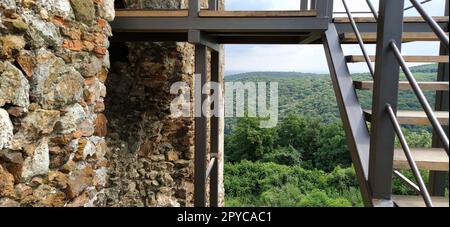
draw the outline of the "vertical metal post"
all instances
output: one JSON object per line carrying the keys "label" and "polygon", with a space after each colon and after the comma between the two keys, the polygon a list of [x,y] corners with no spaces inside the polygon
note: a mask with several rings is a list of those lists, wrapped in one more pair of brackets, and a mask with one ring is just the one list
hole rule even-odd
{"label": "vertical metal post", "polygon": [[369,184],[371,188],[375,206],[389,206],[393,205],[391,200],[392,188],[393,161],[394,141],[395,135],[393,127],[385,108],[387,104],[390,104],[396,113],[397,105],[399,78],[399,64],[390,48],[390,42],[395,41],[400,49],[403,27],[403,15],[404,1],[380,0],[379,15],[377,33],[376,66],[375,72],[373,98],[371,138],[369,169]]}
{"label": "vertical metal post", "polygon": [[[319,0],[318,2],[317,0],[316,7],[317,13],[317,17],[329,17],[331,21],[332,17],[333,3],[333,0]],[[330,12],[331,9],[331,14]]]}
{"label": "vertical metal post", "polygon": [[202,94],[202,89],[207,81],[207,68],[208,64],[207,49],[206,45],[196,44],[195,49],[195,73],[201,75],[201,81],[194,80],[195,86],[194,108],[195,120],[195,135],[194,144],[195,148],[194,161],[194,207],[204,207],[206,202],[206,186],[205,182],[206,178],[206,170],[207,162],[206,158],[207,152],[207,118],[202,113],[202,105],[207,98],[207,95]]}
{"label": "vertical metal post", "polygon": [[301,0],[300,3],[300,10],[307,10],[308,6],[308,0]]}
{"label": "vertical metal post", "polygon": [[209,0],[209,10],[217,11],[218,9],[218,0]]}
{"label": "vertical metal post", "polygon": [[[444,196],[446,184],[447,172],[430,171],[429,180],[429,190],[432,196]],[[436,104],[435,109],[438,111],[449,111],[449,91],[437,91],[436,96]],[[437,81],[449,81],[449,63],[440,63],[438,67],[438,74]],[[434,130],[433,132],[433,142],[432,144],[434,148],[442,148],[442,145],[438,135]],[[441,44],[440,49],[440,55],[448,55],[449,52],[445,45]],[[449,0],[446,0],[445,7],[445,16],[449,16]],[[449,126],[443,126],[448,138],[449,134]]]}
{"label": "vertical metal post", "polygon": [[311,0],[310,3],[310,9],[312,10],[316,9],[316,0]]}
{"label": "vertical metal post", "polygon": [[[214,114],[211,118],[210,145],[210,153],[211,157],[216,157],[216,161],[212,169],[210,176],[210,207],[218,207],[219,203],[218,196],[219,198],[219,183],[218,178],[219,162],[222,161],[218,156],[220,148],[219,138],[220,116],[216,116]],[[219,70],[220,64],[219,56],[220,58],[219,52],[215,51],[211,51],[211,81],[220,84],[221,82]],[[222,108],[220,100],[222,96],[221,89],[216,88],[214,92],[218,92],[221,94],[213,94],[215,95],[219,95],[219,99],[218,99],[220,103],[214,103],[214,109],[218,108]]]}
{"label": "vertical metal post", "polygon": [[326,14],[330,20],[330,22],[333,18],[334,2],[334,0],[326,0],[327,8]]}
{"label": "vertical metal post", "polygon": [[189,17],[198,17],[198,14],[201,8],[200,1],[198,0],[189,0]]}

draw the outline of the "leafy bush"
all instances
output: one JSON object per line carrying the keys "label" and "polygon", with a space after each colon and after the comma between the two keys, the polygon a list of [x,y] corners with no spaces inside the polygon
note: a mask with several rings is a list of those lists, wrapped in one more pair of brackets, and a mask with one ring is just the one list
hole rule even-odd
{"label": "leafy bush", "polygon": [[[337,168],[329,174],[319,170],[306,170],[299,166],[288,166],[272,163],[252,162],[244,160],[238,163],[232,164],[225,164],[225,169],[224,182],[226,186],[226,196],[227,206],[239,207],[240,206],[263,206],[286,207],[307,205],[312,206],[312,204],[327,206],[361,206],[362,204],[354,171],[351,168],[347,169]],[[326,195],[325,203],[319,203],[320,199],[315,190],[319,190]]]}
{"label": "leafy bush", "polygon": [[325,192],[318,190],[313,190],[313,191],[304,196],[297,205],[297,206],[302,207],[351,207],[352,205],[347,199],[341,198],[330,198]]}
{"label": "leafy bush", "polygon": [[288,147],[284,147],[278,148],[274,150],[270,153],[265,154],[262,160],[264,162],[271,162],[282,165],[286,165],[290,166],[301,165],[302,161],[301,153],[291,146]]}

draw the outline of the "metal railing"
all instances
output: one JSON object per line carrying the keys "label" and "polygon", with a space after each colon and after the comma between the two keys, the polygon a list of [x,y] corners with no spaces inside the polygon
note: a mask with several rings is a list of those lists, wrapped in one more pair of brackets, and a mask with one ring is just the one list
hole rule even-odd
{"label": "metal railing", "polygon": [[[417,185],[397,170],[394,170],[394,175],[404,182],[414,190],[422,195],[423,198],[427,207],[433,207],[433,203],[429,192],[421,175],[402,130],[391,105],[387,103],[386,107],[386,111],[393,126],[396,134],[400,142],[410,167],[418,185]],[[448,138],[421,89],[406,63],[394,40],[389,43],[390,50],[391,48],[395,57],[404,72],[413,90],[426,113],[427,116],[442,142],[448,155],[449,145]],[[421,5],[432,0],[427,0],[420,3],[415,0],[410,0],[413,5],[403,9],[407,10],[415,7],[436,34],[448,49],[448,37],[446,34],[433,18],[427,14]],[[370,0],[366,0],[367,3],[376,21],[378,22],[378,13],[375,9]],[[347,13],[353,26],[356,27],[347,6],[343,0]],[[367,64],[371,60],[365,56]]]}
{"label": "metal railing", "polygon": [[217,164],[216,161],[217,161],[216,157],[211,157],[211,158],[208,165],[205,176],[205,184],[207,183],[209,176],[210,178],[211,172],[215,164]]}
{"label": "metal railing", "polygon": [[422,6],[417,0],[410,0],[410,1],[419,13],[424,19],[428,24],[444,45],[445,45],[448,50],[449,47],[449,38],[443,30],[437,23],[425,10]]}
{"label": "metal railing", "polygon": [[[403,9],[405,10],[403,11],[406,11],[410,9],[414,8],[414,5],[412,5]],[[433,1],[431,0],[426,0],[419,3],[422,5],[426,3]]]}
{"label": "metal railing", "polygon": [[356,36],[357,40],[362,52],[365,59],[367,65],[369,69],[370,75],[371,73],[372,78],[374,78],[375,72],[374,68],[371,61],[370,57],[368,54],[366,48],[365,50],[365,45],[361,35],[355,21],[349,8],[346,2],[346,0],[342,0],[345,10],[350,21],[354,32]]}
{"label": "metal railing", "polygon": [[420,193],[421,193],[419,186],[418,186],[408,178],[401,173],[400,171],[396,170],[394,170],[394,175],[404,182],[414,190],[415,192]]}
{"label": "metal railing", "polygon": [[375,19],[377,22],[378,18],[378,13],[370,0],[366,0],[366,2]]}
{"label": "metal railing", "polygon": [[[393,109],[390,104],[386,104],[386,110],[402,147],[410,167],[418,185],[415,184],[405,176],[395,169],[394,175],[404,182],[417,192],[421,194],[427,207],[433,207],[433,203],[429,192],[426,186],[414,159],[406,139],[402,131]],[[449,140],[442,126],[436,116],[431,106],[425,96],[418,83],[413,75],[395,42],[396,41],[390,41],[389,46],[404,73],[427,116],[443,145],[448,155],[449,147]],[[420,3],[416,0],[410,0],[413,6],[403,9],[406,10],[415,7],[419,13],[425,20],[448,49],[448,37],[445,33],[432,17],[427,14],[421,5],[432,0],[427,0]]]}
{"label": "metal railing", "polygon": [[393,125],[395,131],[398,137],[406,157],[415,178],[419,185],[415,186],[411,181],[402,175],[401,179],[407,182],[411,185],[417,190],[418,188],[424,200],[427,207],[433,207],[433,203],[430,195],[425,185],[424,181],[422,177],[415,161],[413,157],[410,149],[406,139],[401,129],[401,127],[392,108],[390,104],[386,104],[386,110],[391,121]]}
{"label": "metal railing", "polygon": [[424,110],[433,127],[436,131],[443,144],[444,148],[448,155],[449,149],[449,140],[444,130],[427,99],[420,87],[418,83],[406,63],[402,55],[395,42],[391,42],[390,45],[392,51],[403,71],[413,90]]}

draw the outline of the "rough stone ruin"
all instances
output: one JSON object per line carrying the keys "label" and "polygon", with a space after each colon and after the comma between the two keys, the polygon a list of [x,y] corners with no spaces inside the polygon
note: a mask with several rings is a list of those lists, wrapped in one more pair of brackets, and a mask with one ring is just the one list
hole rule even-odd
{"label": "rough stone ruin", "polygon": [[157,43],[147,42],[109,43],[112,32],[109,23],[115,17],[115,8],[148,9],[176,9],[187,8],[188,0],[127,0],[123,1],[103,0],[0,0],[0,206],[43,206],[47,207],[110,206],[192,206],[193,186],[193,158],[194,154],[193,137],[194,118],[170,118],[170,103],[174,96],[169,93],[171,84],[182,80],[192,85],[194,70],[194,46],[187,43]]}

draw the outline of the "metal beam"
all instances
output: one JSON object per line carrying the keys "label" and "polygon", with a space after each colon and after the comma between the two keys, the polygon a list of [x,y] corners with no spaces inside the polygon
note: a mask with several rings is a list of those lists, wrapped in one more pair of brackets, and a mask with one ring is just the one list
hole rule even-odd
{"label": "metal beam", "polygon": [[188,33],[188,42],[192,43],[193,44],[201,44],[206,46],[212,49],[212,50],[219,51],[220,49],[220,45],[219,45],[217,40],[198,30],[190,30]]}
{"label": "metal beam", "polygon": [[188,42],[188,32],[176,32],[178,33],[170,32],[141,32],[137,33],[133,32],[118,32],[114,31],[112,37],[109,38],[110,42],[137,42],[141,41],[148,42],[161,42],[165,41],[184,42]]}
{"label": "metal beam", "polygon": [[390,42],[395,41],[400,48],[403,28],[403,15],[404,1],[380,0],[377,39],[376,62],[372,108],[372,119],[370,153],[369,176],[369,184],[371,188],[374,205],[378,206],[394,206],[391,199],[392,189],[393,162],[395,133],[385,106],[389,103],[395,113],[397,109],[397,104],[399,80],[399,65],[390,48]]}
{"label": "metal beam", "polygon": [[348,145],[356,172],[365,206],[372,206],[371,194],[368,185],[369,149],[370,139],[362,108],[360,104],[354,87],[352,78],[345,60],[345,56],[342,49],[337,31],[332,23],[324,35],[323,40],[326,55],[335,93],[346,135]]}
{"label": "metal beam", "polygon": [[[224,160],[221,160],[218,154],[221,149],[220,138],[220,121],[224,119],[222,117],[220,113],[220,116],[213,115],[210,120],[210,127],[211,125],[210,134],[210,151],[211,157],[217,158],[215,164],[212,168],[210,176],[210,207],[218,207],[219,205],[219,162]],[[217,51],[211,51],[211,81],[217,83],[217,85],[221,86],[222,80],[220,77],[220,53]],[[222,94],[214,94],[219,95],[218,99],[220,103],[214,103],[213,108],[223,108],[221,100],[223,96]],[[214,90],[221,93],[223,89],[217,88]],[[223,111],[218,111],[221,113]]]}
{"label": "metal beam", "polygon": [[205,182],[207,159],[207,119],[202,112],[202,105],[207,98],[207,96],[202,93],[202,89],[207,81],[207,68],[208,64],[207,47],[198,43],[195,47],[195,73],[201,75],[201,81],[194,80],[195,95],[194,99],[195,129],[195,135],[194,144],[195,148],[194,175],[194,207],[204,207],[206,204],[206,186]]}
{"label": "metal beam", "polygon": [[117,18],[110,24],[115,32],[186,32],[190,30],[198,30],[209,33],[222,33],[245,32],[250,33],[273,32],[300,32],[323,31],[328,28],[328,18],[306,17],[294,17],[272,18],[201,18],[189,17],[165,18],[133,17],[125,17],[123,18]]}
{"label": "metal beam", "polygon": [[[446,181],[448,173],[444,172],[430,171],[429,180],[429,189],[432,196],[444,196],[445,193]],[[437,91],[436,96],[436,100],[435,109],[438,111],[449,111],[449,91]],[[438,67],[438,74],[437,81],[449,81],[449,63],[440,63]],[[436,131],[433,131],[433,140],[432,145],[436,148],[442,148],[442,144]],[[440,54],[444,55],[448,55],[449,53],[448,49],[443,45],[441,43],[440,50]],[[449,0],[446,0],[445,7],[445,11],[444,15],[449,17]],[[449,126],[443,126],[448,138],[449,134]]]}
{"label": "metal beam", "polygon": [[[205,41],[210,43],[203,43],[214,49],[218,47],[214,43],[227,44],[307,44],[311,43],[314,44],[321,43],[319,38],[317,43],[317,34],[322,34],[322,32],[300,33],[284,34],[286,33],[278,34],[270,33],[248,34],[243,33],[229,34],[205,34]],[[125,32],[114,32],[112,37],[110,38],[110,42],[144,41],[149,42],[161,42],[165,41],[184,42],[188,42],[188,32],[179,32],[175,33],[171,32],[141,32],[137,33]]]}

